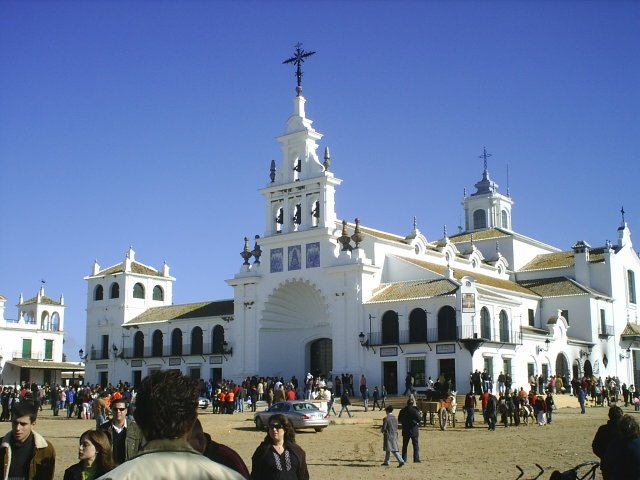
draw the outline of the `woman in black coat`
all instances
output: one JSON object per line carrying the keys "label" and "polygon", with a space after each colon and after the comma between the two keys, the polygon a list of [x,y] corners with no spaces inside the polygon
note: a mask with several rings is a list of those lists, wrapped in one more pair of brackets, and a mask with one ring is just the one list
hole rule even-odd
{"label": "woman in black coat", "polygon": [[65,470],[63,480],[81,480],[86,479],[91,480],[99,477],[113,469],[112,450],[108,438],[104,432],[95,430],[88,430],[81,435],[79,442],[79,452],[78,457],[80,461]]}
{"label": "woman in black coat", "polygon": [[268,432],[264,440],[257,448],[252,457],[252,463],[251,480],[310,480],[304,450],[295,443],[295,430],[287,418],[281,414],[276,414],[269,417],[268,426]]}

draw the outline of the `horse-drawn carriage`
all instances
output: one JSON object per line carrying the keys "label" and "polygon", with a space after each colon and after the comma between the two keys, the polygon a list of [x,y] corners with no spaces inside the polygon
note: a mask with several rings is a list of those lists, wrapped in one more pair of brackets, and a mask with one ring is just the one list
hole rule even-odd
{"label": "horse-drawn carriage", "polygon": [[423,426],[426,426],[428,415],[430,424],[434,425],[434,419],[436,416],[441,430],[445,430],[449,424],[455,428],[456,418],[455,420],[456,406],[456,392],[452,392],[444,394],[434,390],[427,390],[425,397],[417,399],[417,408],[422,412]]}

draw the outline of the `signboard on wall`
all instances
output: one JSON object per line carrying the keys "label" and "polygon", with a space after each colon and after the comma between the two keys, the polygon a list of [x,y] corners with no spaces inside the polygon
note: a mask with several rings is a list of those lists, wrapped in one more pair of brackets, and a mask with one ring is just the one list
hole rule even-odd
{"label": "signboard on wall", "polygon": [[436,345],[436,354],[455,354],[455,344],[439,344],[441,345]]}
{"label": "signboard on wall", "polygon": [[397,356],[398,354],[398,348],[396,347],[381,347],[380,350],[380,356],[382,357]]}

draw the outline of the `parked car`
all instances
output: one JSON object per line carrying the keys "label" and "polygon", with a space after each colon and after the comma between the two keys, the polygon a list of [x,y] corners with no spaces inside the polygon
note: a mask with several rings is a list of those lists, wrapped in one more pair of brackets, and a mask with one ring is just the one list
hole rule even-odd
{"label": "parked car", "polygon": [[210,400],[205,397],[199,397],[198,403],[198,407],[204,409],[205,409],[209,407],[211,403]]}
{"label": "parked car", "polygon": [[301,400],[294,400],[292,401],[284,401],[273,404],[268,410],[255,413],[254,420],[256,426],[259,430],[263,430],[267,428],[269,417],[275,414],[282,414],[287,417],[295,429],[312,428],[317,432],[321,431],[329,425],[329,420],[326,414],[320,410],[316,405],[310,402]]}

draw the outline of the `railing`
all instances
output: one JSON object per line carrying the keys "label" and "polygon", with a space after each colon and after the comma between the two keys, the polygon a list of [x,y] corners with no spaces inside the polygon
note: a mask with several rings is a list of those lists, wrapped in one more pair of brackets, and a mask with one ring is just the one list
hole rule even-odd
{"label": "railing", "polygon": [[97,350],[92,350],[90,353],[90,357],[88,357],[92,360],[107,360],[109,357],[109,353],[107,350],[103,351]]}
{"label": "railing", "polygon": [[22,351],[12,351],[12,359],[21,359],[44,360],[51,360],[53,359],[52,355],[46,356],[45,352],[41,351],[37,352],[30,352],[26,353]]}
{"label": "railing", "polygon": [[598,335],[601,336],[605,336],[609,337],[614,335],[613,329],[613,325],[604,325],[600,324],[599,326]]}
{"label": "railing", "polygon": [[218,348],[215,352],[212,344],[204,343],[201,349],[194,349],[187,345],[182,345],[181,353],[173,353],[171,345],[162,345],[162,348],[157,351],[151,346],[145,346],[141,351],[132,347],[126,347],[118,352],[118,357],[122,358],[131,359],[139,358],[160,357],[182,356],[203,355],[223,355],[222,349]]}
{"label": "railing", "polygon": [[437,328],[431,328],[421,335],[415,333],[412,336],[409,330],[398,331],[397,335],[389,334],[383,336],[383,332],[372,332],[368,334],[366,338],[369,346],[397,345],[451,342],[468,339],[481,339],[486,342],[516,344],[522,344],[522,333],[518,330],[514,330],[492,331],[488,338],[481,336],[480,332],[475,329],[471,326],[466,326],[462,327],[456,326],[455,330],[451,329],[441,331]]}

